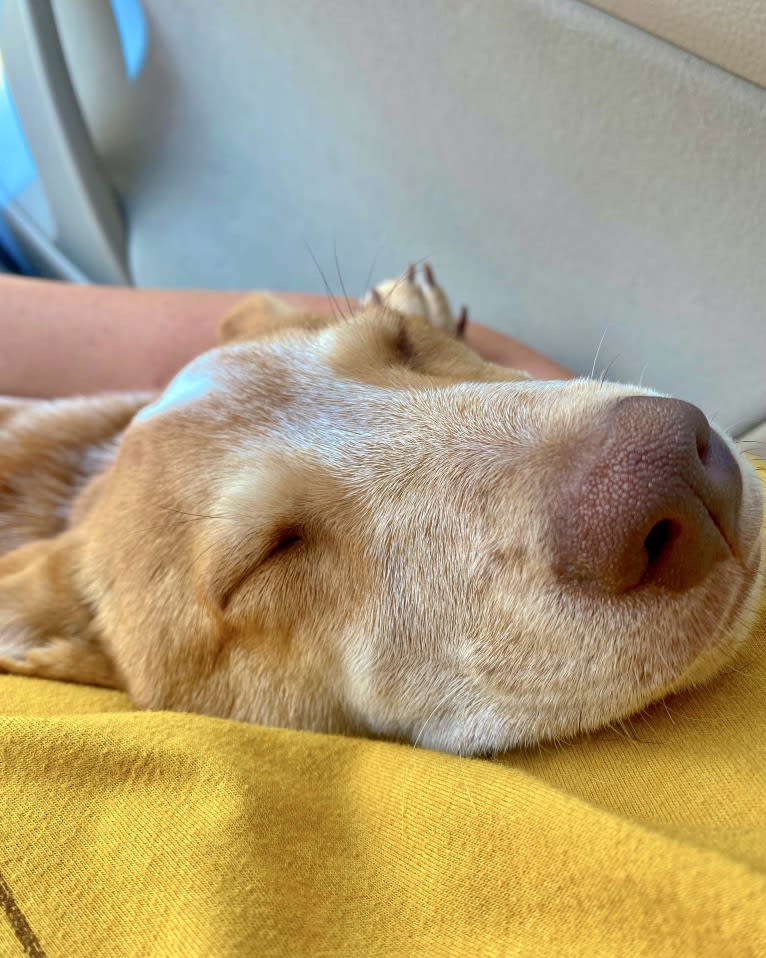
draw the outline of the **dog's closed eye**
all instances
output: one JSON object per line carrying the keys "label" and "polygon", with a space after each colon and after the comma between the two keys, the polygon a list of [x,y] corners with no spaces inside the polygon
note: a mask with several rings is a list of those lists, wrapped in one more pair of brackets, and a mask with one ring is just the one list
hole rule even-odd
{"label": "dog's closed eye", "polygon": [[406,324],[402,322],[392,338],[390,346],[390,357],[389,361],[391,365],[403,365],[417,368],[417,353],[415,345],[407,329]]}
{"label": "dog's closed eye", "polygon": [[280,574],[284,573],[284,561],[295,557],[296,552],[306,544],[306,529],[297,524],[288,523],[279,525],[265,532],[259,532],[252,537],[232,541],[210,584],[212,593],[222,611],[226,611],[234,598],[252,578],[276,566]]}
{"label": "dog's closed eye", "polygon": [[269,546],[268,550],[260,561],[260,565],[273,561],[285,555],[305,542],[305,530],[301,527],[297,525],[287,525],[276,532],[272,541]]}
{"label": "dog's closed eye", "polygon": [[219,490],[216,498],[199,510],[217,517],[214,522],[191,527],[200,540],[195,549],[199,557],[197,579],[201,587],[217,606],[224,608],[251,583],[279,591],[291,587],[305,570],[316,571],[317,564],[335,537],[329,516],[330,504],[343,500],[344,490],[326,471],[318,469],[309,450],[303,463],[293,459],[287,469],[285,459],[277,454],[263,454],[255,467],[247,454],[236,469],[233,463],[230,469],[231,479]]}
{"label": "dog's closed eye", "polygon": [[370,330],[370,334],[375,340],[368,344],[368,354],[375,362],[378,367],[382,366],[388,369],[395,369],[403,367],[416,370],[419,366],[417,345],[407,326],[407,321],[402,317],[395,314],[391,316],[391,322],[376,329]]}
{"label": "dog's closed eye", "polygon": [[[419,317],[408,316],[381,308],[375,322],[351,320],[333,328],[328,339],[330,346],[327,356],[335,373],[344,378],[397,388],[413,388],[419,384],[431,386],[436,382],[449,383],[469,380],[486,381],[488,374],[487,365],[477,356],[469,352],[453,335],[434,329],[428,321]],[[416,379],[407,374],[415,374]]]}
{"label": "dog's closed eye", "polygon": [[348,375],[357,380],[369,380],[377,384],[382,374],[403,369],[421,371],[422,364],[416,336],[408,327],[412,321],[396,313],[385,312],[379,324],[362,324],[351,321],[334,328],[329,359],[334,369],[342,375]]}

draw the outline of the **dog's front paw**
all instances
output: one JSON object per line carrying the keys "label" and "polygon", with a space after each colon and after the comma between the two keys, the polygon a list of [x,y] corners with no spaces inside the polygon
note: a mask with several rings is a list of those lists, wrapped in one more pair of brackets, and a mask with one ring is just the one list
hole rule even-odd
{"label": "dog's front paw", "polygon": [[463,336],[468,316],[464,306],[457,315],[453,313],[445,292],[436,281],[433,269],[429,264],[424,264],[422,271],[422,276],[418,276],[414,265],[410,265],[402,276],[382,282],[368,292],[364,301],[368,303],[381,303],[399,312],[422,317],[428,320],[436,327],[444,330],[458,337]]}

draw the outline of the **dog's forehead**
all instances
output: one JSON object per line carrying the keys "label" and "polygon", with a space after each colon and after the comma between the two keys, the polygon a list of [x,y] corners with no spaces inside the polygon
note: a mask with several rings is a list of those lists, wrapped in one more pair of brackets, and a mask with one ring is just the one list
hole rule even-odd
{"label": "dog's forehead", "polygon": [[300,411],[303,417],[320,418],[327,403],[338,412],[339,400],[346,399],[354,384],[341,381],[326,362],[321,349],[308,347],[303,337],[280,339],[234,344],[216,348],[198,357],[178,372],[161,394],[134,417],[134,424],[171,425],[175,419],[174,413],[191,414],[202,430],[207,425],[220,429],[223,424],[262,424],[275,416],[280,421],[291,412]]}
{"label": "dog's forehead", "polygon": [[204,397],[221,387],[220,378],[215,354],[215,350],[197,358],[179,372],[156,400],[141,410],[134,418],[135,422],[148,421],[172,410],[180,408]]}
{"label": "dog's forehead", "polygon": [[135,416],[136,424],[174,422],[174,413],[193,414],[203,430],[209,425],[224,436],[240,429],[252,440],[267,433],[280,436],[289,446],[341,447],[353,443],[359,450],[380,440],[401,449],[410,439],[424,449],[469,444],[472,448],[517,439],[561,404],[555,401],[560,393],[572,394],[571,399],[589,391],[582,382],[550,383],[529,380],[433,382],[419,372],[410,383],[408,370],[385,383],[357,378],[352,369],[335,369],[333,352],[335,329],[218,347],[194,360],[176,375],[160,396]]}

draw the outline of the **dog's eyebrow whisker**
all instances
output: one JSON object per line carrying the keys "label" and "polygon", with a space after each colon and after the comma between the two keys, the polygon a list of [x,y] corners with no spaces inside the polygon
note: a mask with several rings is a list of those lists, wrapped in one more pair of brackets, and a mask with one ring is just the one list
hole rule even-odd
{"label": "dog's eyebrow whisker", "polygon": [[165,511],[172,512],[184,516],[193,518],[216,519],[224,518],[231,519],[238,517],[228,514],[213,514],[215,515],[197,513],[178,509],[170,506],[161,506]]}
{"label": "dog's eyebrow whisker", "polygon": [[352,315],[353,309],[341,273],[337,251],[337,244],[334,240],[333,247],[334,259],[338,278],[348,311],[348,319]]}
{"label": "dog's eyebrow whisker", "polygon": [[[227,560],[236,555],[243,546],[245,546],[252,533],[247,531],[235,541],[231,545],[226,551],[225,558]],[[219,543],[214,539],[207,547],[201,550],[199,554],[193,556],[192,561],[187,570],[185,576],[191,576],[193,568],[216,547]]]}
{"label": "dog's eyebrow whisker", "polygon": [[204,557],[208,555],[216,547],[217,543],[214,539],[210,544],[203,549],[201,551],[198,555],[193,555],[192,560],[186,569],[184,575],[184,579],[188,579],[192,574],[194,569]]}
{"label": "dog's eyebrow whisker", "polygon": [[308,242],[304,243],[317,269],[323,282],[326,292],[333,308],[333,314],[336,319],[342,319],[343,315],[338,305],[336,297],[327,279],[326,275]]}
{"label": "dog's eyebrow whisker", "polygon": [[595,375],[595,370],[599,354],[604,342],[606,336],[609,329],[608,323],[603,332],[598,344],[594,358],[590,375],[589,379],[593,379]]}
{"label": "dog's eyebrow whisker", "polygon": [[376,264],[384,244],[380,243],[373,257],[366,279],[364,286],[364,291],[371,290],[371,284],[372,276],[374,272]]}
{"label": "dog's eyebrow whisker", "polygon": [[638,386],[643,389],[643,378],[646,372],[648,367],[648,363],[645,363],[641,371],[638,382]]}

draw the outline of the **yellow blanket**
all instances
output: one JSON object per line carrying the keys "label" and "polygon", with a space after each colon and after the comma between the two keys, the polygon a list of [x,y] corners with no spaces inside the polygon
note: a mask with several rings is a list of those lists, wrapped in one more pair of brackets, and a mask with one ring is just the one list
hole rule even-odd
{"label": "yellow blanket", "polygon": [[496,762],[460,759],[403,746],[263,728],[184,714],[134,712],[120,693],[8,676],[0,676],[0,957],[115,958],[122,956],[264,956],[568,956],[737,956],[766,956],[766,599],[747,650],[733,669],[705,688],[655,706],[629,724],[570,744],[511,754]]}

